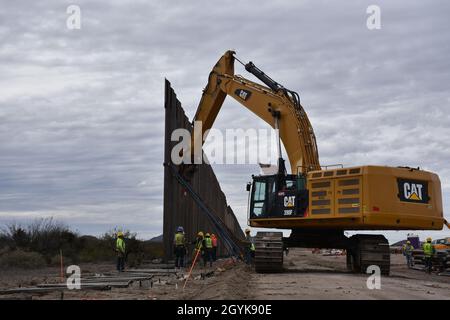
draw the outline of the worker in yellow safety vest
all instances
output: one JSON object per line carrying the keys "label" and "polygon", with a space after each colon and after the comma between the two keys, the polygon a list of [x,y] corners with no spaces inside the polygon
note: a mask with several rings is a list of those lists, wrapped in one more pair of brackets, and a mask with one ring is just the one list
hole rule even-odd
{"label": "worker in yellow safety vest", "polygon": [[213,243],[209,233],[206,233],[203,242],[203,246],[204,248],[203,253],[203,257],[204,267],[206,267],[206,264],[209,260],[210,266],[211,268],[212,266],[212,260]]}
{"label": "worker in yellow safety vest", "polygon": [[407,264],[408,268],[409,268],[413,267],[413,262],[412,255],[414,248],[411,244],[412,243],[408,240],[403,246],[402,248],[402,252],[406,259]]}
{"label": "worker in yellow safety vest", "polygon": [[432,240],[429,236],[429,238],[427,238],[425,243],[422,246],[424,254],[424,258],[425,268],[426,272],[430,274],[432,270],[432,258],[435,253],[435,249],[432,243],[431,244]]}
{"label": "worker in yellow safety vest", "polygon": [[117,235],[116,245],[117,259],[117,270],[118,272],[122,272],[124,271],[125,259],[125,245],[124,236],[123,232],[118,232]]}
{"label": "worker in yellow safety vest", "polygon": [[194,247],[192,259],[196,256],[197,252],[201,252],[198,254],[202,254],[203,256],[203,250],[204,250],[203,246],[204,234],[202,231],[199,231],[195,240],[190,243],[195,245]]}
{"label": "worker in yellow safety vest", "polygon": [[175,263],[175,268],[180,268],[184,267],[184,259],[186,252],[186,246],[184,233],[184,229],[182,226],[178,226],[176,232],[174,239],[174,243]]}
{"label": "worker in yellow safety vest", "polygon": [[253,242],[253,238],[251,237],[250,230],[251,229],[247,228],[245,230],[245,238],[246,242],[245,249],[245,255],[246,253],[245,260],[246,264],[253,264],[253,262],[255,255],[255,247]]}

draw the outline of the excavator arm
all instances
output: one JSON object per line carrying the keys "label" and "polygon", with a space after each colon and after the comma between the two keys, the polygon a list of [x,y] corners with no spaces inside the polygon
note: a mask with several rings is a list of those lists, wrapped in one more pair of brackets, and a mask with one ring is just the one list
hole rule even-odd
{"label": "excavator arm", "polygon": [[446,228],[450,229],[450,223],[445,219],[444,220],[444,224],[448,227]]}
{"label": "excavator arm", "polygon": [[211,128],[221,108],[226,96],[229,95],[274,128],[278,126],[280,138],[284,145],[290,162],[292,174],[305,173],[311,170],[320,170],[316,141],[312,126],[303,108],[300,104],[297,94],[286,89],[271,79],[251,63],[246,64],[246,69],[252,73],[265,83],[267,87],[256,83],[234,74],[234,63],[235,59],[233,51],[227,51],[216,64],[209,75],[208,83],[203,92],[194,120],[202,122],[202,133],[193,138],[193,143],[204,143],[206,139],[205,133]]}

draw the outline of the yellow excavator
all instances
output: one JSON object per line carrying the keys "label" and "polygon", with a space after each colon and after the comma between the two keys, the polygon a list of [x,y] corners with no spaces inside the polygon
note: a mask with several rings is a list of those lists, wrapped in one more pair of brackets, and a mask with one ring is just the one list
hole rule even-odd
{"label": "yellow excavator", "polygon": [[[278,134],[278,170],[277,174],[252,176],[254,180],[246,186],[249,196],[248,218],[249,226],[263,228],[292,229],[290,236],[283,238],[283,232],[258,232],[255,238],[255,271],[260,272],[277,272],[282,270],[284,250],[295,247],[345,249],[347,253],[347,267],[354,272],[365,272],[368,266],[377,264],[382,274],[389,274],[390,254],[388,241],[383,235],[369,234],[358,234],[348,237],[343,232],[349,230],[442,230],[444,221],[440,179],[435,173],[407,167],[368,166],[321,168],[314,132],[297,93],[282,86],[250,62],[245,64],[236,58],[234,51],[227,51],[218,61],[211,72],[193,121],[202,121],[202,133],[193,138],[192,143],[204,144],[207,132],[212,126],[228,94],[276,130]],[[234,73],[235,60],[244,65],[245,69],[266,85],[260,85]],[[281,149],[281,140],[284,145],[290,164],[291,172],[287,174]]]}

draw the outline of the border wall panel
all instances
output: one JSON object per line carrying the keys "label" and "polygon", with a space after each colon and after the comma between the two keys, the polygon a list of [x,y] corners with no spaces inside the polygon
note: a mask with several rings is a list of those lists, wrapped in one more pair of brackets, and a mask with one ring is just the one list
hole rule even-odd
{"label": "border wall panel", "polygon": [[[164,167],[164,196],[163,239],[165,255],[165,260],[167,261],[173,258],[173,238],[177,226],[184,226],[186,238],[189,242],[194,240],[198,231],[217,233],[205,215],[197,206],[191,197],[172,175],[168,167]],[[211,166],[206,164],[197,165],[193,174],[189,176],[189,180],[192,187],[200,196],[206,204],[225,224],[237,238],[244,239],[244,235],[240,226],[232,210],[227,203],[225,194],[221,190],[220,185]],[[168,80],[165,80],[165,138],[164,163],[171,163],[171,151],[176,142],[171,142],[171,135],[173,131],[178,128],[182,128],[192,131],[192,126],[175,94]],[[219,237],[218,246],[218,254],[222,256],[228,254],[225,247]],[[193,245],[189,245],[188,260],[192,252]]]}

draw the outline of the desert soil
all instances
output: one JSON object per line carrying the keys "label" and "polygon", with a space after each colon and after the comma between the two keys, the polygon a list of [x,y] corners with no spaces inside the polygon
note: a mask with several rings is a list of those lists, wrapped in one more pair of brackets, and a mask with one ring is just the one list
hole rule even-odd
{"label": "desert soil", "polygon": [[[348,273],[346,269],[345,256],[326,256],[319,254],[312,254],[310,250],[302,249],[293,249],[285,259],[284,272],[277,274],[258,274],[241,262],[234,263],[230,260],[218,260],[212,268],[196,267],[184,290],[183,287],[186,271],[170,276],[157,277],[151,282],[136,283],[128,288],[113,288],[107,291],[73,290],[64,292],[64,299],[198,299],[202,300],[213,299],[266,299],[270,300],[309,299],[343,299],[347,300],[368,299],[450,299],[450,276],[427,275],[422,271],[407,268],[402,255],[391,255],[391,276],[381,276],[381,288],[371,290],[366,286],[369,275]],[[59,270],[47,268],[39,270],[5,270],[0,275],[0,288],[11,288],[21,286],[32,286],[42,282],[50,283],[59,282]],[[3,295],[0,299],[61,299],[61,292],[40,294],[25,294]],[[83,265],[82,272],[91,274],[109,272],[113,270],[113,265]]]}

